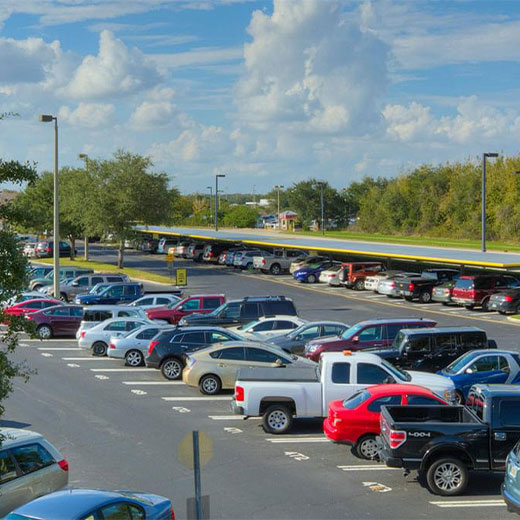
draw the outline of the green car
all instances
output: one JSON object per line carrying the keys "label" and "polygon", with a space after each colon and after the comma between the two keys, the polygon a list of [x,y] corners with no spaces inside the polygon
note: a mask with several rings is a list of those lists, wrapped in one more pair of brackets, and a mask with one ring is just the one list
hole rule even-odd
{"label": "green car", "polygon": [[[93,269],[78,268],[72,267],[65,267],[59,269],[60,276],[60,280],[71,279],[81,275],[94,273]],[[54,276],[54,272],[52,269],[47,275],[43,277],[33,278],[30,280],[29,287],[30,291],[38,290],[44,286],[48,286],[53,284]]]}

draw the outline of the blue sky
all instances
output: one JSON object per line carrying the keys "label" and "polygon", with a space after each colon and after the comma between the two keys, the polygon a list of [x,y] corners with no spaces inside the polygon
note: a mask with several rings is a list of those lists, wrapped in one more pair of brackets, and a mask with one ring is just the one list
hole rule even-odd
{"label": "blue sky", "polygon": [[225,173],[224,191],[267,191],[282,181],[286,186],[312,176],[327,180],[338,189],[366,175],[393,176],[424,163],[464,160],[490,150],[517,155],[520,141],[520,2],[477,1],[289,0],[259,2],[225,0],[2,0],[0,7],[0,112],[15,111],[21,117],[0,122],[0,158],[36,161],[40,170],[53,168],[52,128],[37,122],[38,113],[57,114],[60,127],[60,165],[78,166],[80,152],[96,158],[109,158],[119,147],[152,157],[155,171],[165,171],[183,192],[205,191],[216,173]]}

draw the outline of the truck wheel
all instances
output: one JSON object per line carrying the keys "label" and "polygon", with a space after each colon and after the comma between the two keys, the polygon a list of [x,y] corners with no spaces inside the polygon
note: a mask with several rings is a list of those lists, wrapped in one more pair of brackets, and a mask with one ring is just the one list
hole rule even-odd
{"label": "truck wheel", "polygon": [[404,298],[407,302],[411,302],[413,301],[413,297],[411,296],[404,296]]}
{"label": "truck wheel", "polygon": [[181,376],[183,367],[181,362],[175,358],[166,359],[161,365],[160,369],[163,376],[168,380],[178,380]]}
{"label": "truck wheel", "polygon": [[286,405],[272,405],[265,411],[262,418],[263,428],[266,433],[277,434],[283,434],[288,432],[292,426],[293,418],[292,414]]}
{"label": "truck wheel", "polygon": [[310,274],[309,276],[308,274],[307,281],[309,283],[315,283],[317,280],[316,276],[314,274]]}
{"label": "truck wheel", "polygon": [[199,386],[200,391],[204,394],[209,395],[214,395],[219,393],[221,389],[222,384],[220,378],[215,375],[212,374],[204,376],[200,381]]}
{"label": "truck wheel", "polygon": [[281,272],[281,268],[279,264],[273,264],[270,269],[270,273],[273,275],[279,275]]}
{"label": "truck wheel", "polygon": [[356,281],[354,285],[354,289],[358,291],[361,291],[365,289],[365,283],[364,279],[360,279]]}
{"label": "truck wheel", "polygon": [[432,463],[427,471],[426,477],[428,486],[433,493],[444,496],[454,496],[462,494],[466,489],[468,482],[468,471],[466,465],[456,458],[442,458]]}
{"label": "truck wheel", "polygon": [[360,458],[369,460],[373,460],[377,458],[381,449],[374,435],[365,435],[355,445],[353,450],[355,455]]}
{"label": "truck wheel", "polygon": [[92,349],[92,354],[95,356],[99,357],[106,356],[107,350],[107,346],[104,342],[98,341],[93,344]]}
{"label": "truck wheel", "polygon": [[427,291],[422,291],[424,292],[420,293],[419,299],[421,303],[429,303],[431,300],[431,294]]}

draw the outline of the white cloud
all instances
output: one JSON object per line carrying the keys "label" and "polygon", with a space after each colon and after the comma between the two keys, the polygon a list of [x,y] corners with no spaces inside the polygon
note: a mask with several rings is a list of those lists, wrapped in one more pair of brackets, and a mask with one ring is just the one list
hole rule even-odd
{"label": "white cloud", "polygon": [[238,47],[224,48],[216,48],[200,47],[184,52],[165,54],[153,54],[149,55],[161,69],[165,69],[194,66],[205,64],[222,63],[238,60],[243,58],[243,49]]}
{"label": "white cloud", "polygon": [[148,98],[137,106],[130,119],[132,127],[136,130],[143,130],[168,125],[174,123],[174,113],[175,107],[171,100],[176,93],[173,89],[166,87],[157,87],[148,93]]}
{"label": "white cloud", "polygon": [[99,52],[97,56],[87,55],[75,72],[70,84],[62,90],[64,94],[71,97],[81,99],[88,99],[124,95],[143,90],[159,82],[160,77],[155,66],[142,52],[135,48],[130,49],[120,40],[115,38],[111,32],[102,30],[99,41]]}
{"label": "white cloud", "polygon": [[59,110],[58,116],[61,120],[65,121],[74,126],[77,126],[96,129],[107,125],[111,122],[115,109],[114,105],[110,104],[81,103],[73,110],[66,106],[62,106]]}

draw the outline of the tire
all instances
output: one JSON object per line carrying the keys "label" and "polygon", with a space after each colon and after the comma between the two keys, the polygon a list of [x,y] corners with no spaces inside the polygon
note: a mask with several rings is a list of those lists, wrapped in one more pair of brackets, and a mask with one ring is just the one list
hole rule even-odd
{"label": "tire", "polygon": [[270,269],[270,273],[273,275],[279,275],[281,272],[281,267],[280,265],[275,263],[275,264],[272,265]]}
{"label": "tire", "polygon": [[474,309],[474,305],[470,304],[471,305],[465,305],[464,307],[468,310],[472,310]]}
{"label": "tire", "polygon": [[422,293],[421,291],[419,298],[420,302],[424,304],[429,303],[430,303],[432,298],[431,293],[427,291],[423,291]]}
{"label": "tire", "polygon": [[107,351],[107,347],[106,343],[99,341],[95,342],[92,346],[92,355],[97,357],[101,357],[106,356]]}
{"label": "tire", "polygon": [[506,312],[504,311],[499,310],[498,313],[502,315],[506,315]]}
{"label": "tire", "polygon": [[454,458],[441,458],[432,463],[429,467],[426,473],[426,478],[429,489],[435,494],[443,496],[454,496],[462,494],[466,489],[468,482],[468,470],[465,464],[458,459]]}
{"label": "tire", "polygon": [[144,357],[141,351],[135,349],[127,352],[125,356],[126,366],[136,367],[144,365]]}
{"label": "tire", "polygon": [[441,302],[443,306],[448,306],[449,304],[449,302]]}
{"label": "tire", "polygon": [[168,358],[161,363],[160,369],[162,374],[165,379],[170,380],[177,380],[181,378],[183,368],[183,364],[179,359],[175,358]]}
{"label": "tire", "polygon": [[354,289],[358,291],[361,291],[365,289],[365,283],[364,279],[360,279],[356,281],[354,285]]}
{"label": "tire", "polygon": [[277,434],[285,434],[291,429],[293,421],[293,415],[287,406],[278,404],[276,404],[267,408],[262,417],[262,422],[263,428],[266,433]]}
{"label": "tire", "polygon": [[53,337],[52,329],[49,325],[43,324],[38,327],[36,331],[37,334],[40,339],[49,339]]}
{"label": "tire", "polygon": [[220,378],[218,376],[211,374],[202,377],[199,383],[199,388],[202,393],[206,395],[215,395],[219,393],[221,389],[222,385]]}
{"label": "tire", "polygon": [[362,437],[355,445],[353,449],[355,455],[359,458],[369,460],[373,460],[378,458],[380,450],[380,448],[376,440],[375,435],[370,434]]}
{"label": "tire", "polygon": [[413,297],[411,296],[405,296],[403,297],[407,302],[411,302],[413,301]]}
{"label": "tire", "polygon": [[455,399],[457,404],[459,405],[463,405],[465,404],[465,400],[463,394],[459,391],[457,390],[455,393]]}
{"label": "tire", "polygon": [[307,283],[316,283],[317,279],[315,275],[313,274],[309,274],[307,278]]}
{"label": "tire", "polygon": [[255,267],[254,266],[252,262],[248,262],[250,263],[247,263],[245,269],[247,270],[251,270]]}
{"label": "tire", "polygon": [[482,307],[482,311],[486,312],[489,311],[489,298],[483,300],[481,305]]}

